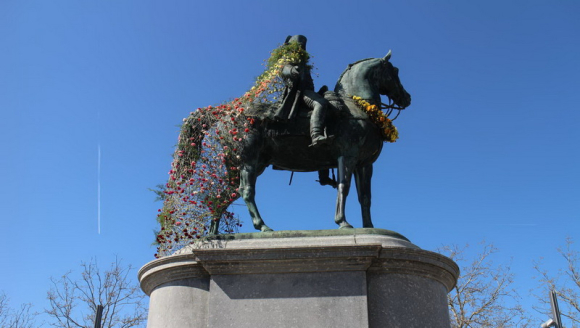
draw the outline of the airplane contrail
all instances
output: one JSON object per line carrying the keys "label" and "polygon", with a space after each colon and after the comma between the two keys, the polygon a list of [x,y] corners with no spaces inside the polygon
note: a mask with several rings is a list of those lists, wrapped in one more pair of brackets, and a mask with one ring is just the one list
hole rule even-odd
{"label": "airplane contrail", "polygon": [[97,176],[97,216],[98,234],[100,234],[101,230],[101,175],[101,146],[99,142],[98,147],[98,156],[97,171],[98,169]]}

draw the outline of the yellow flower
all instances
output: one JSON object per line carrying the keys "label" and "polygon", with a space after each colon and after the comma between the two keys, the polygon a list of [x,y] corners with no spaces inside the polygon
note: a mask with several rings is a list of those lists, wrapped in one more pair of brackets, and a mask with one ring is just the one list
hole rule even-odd
{"label": "yellow flower", "polygon": [[358,96],[352,96],[351,98],[356,101],[357,105],[366,112],[370,120],[380,128],[385,142],[395,142],[398,137],[398,132],[395,126],[392,125],[392,121],[383,113],[377,105],[372,105]]}

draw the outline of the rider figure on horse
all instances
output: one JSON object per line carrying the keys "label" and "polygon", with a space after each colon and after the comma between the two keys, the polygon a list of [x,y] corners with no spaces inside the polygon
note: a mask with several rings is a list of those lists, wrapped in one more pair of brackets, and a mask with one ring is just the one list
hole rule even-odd
{"label": "rider figure on horse", "polygon": [[[333,136],[325,136],[325,117],[327,108],[329,104],[327,100],[322,96],[314,91],[314,84],[310,72],[310,67],[305,59],[300,62],[295,62],[287,63],[283,68],[281,74],[282,79],[285,85],[281,106],[276,111],[275,117],[282,120],[289,119],[293,119],[298,113],[299,107],[304,105],[312,111],[310,121],[310,133],[312,142],[310,146],[315,147],[332,142]],[[284,44],[297,43],[305,52],[306,48],[307,38],[302,35],[297,35],[293,36],[288,36]]]}
{"label": "rider figure on horse", "polygon": [[[326,136],[324,132],[325,128],[325,119],[327,108],[329,103],[321,94],[314,92],[314,84],[310,72],[310,67],[307,63],[307,59],[299,62],[286,64],[282,70],[281,75],[285,85],[281,106],[276,110],[275,117],[280,120],[293,119],[297,113],[299,105],[304,104],[312,111],[310,121],[310,133],[312,142],[310,146],[315,147],[331,142],[334,136]],[[337,184],[335,180],[330,178],[328,169],[318,171],[319,178],[318,182],[322,185],[329,185],[335,188]],[[307,39],[304,35],[287,36],[284,46],[293,42],[297,43],[305,52]],[[328,89],[325,85],[322,89]]]}

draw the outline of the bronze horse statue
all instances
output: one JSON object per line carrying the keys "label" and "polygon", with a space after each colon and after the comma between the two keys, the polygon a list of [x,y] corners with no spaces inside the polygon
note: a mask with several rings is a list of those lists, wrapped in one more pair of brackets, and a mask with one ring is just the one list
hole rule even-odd
{"label": "bronze horse statue", "polygon": [[[345,204],[350,188],[353,172],[362,211],[363,228],[372,228],[371,211],[371,181],[373,170],[373,164],[381,153],[384,141],[379,128],[357,104],[351,96],[357,96],[374,105],[381,106],[381,95],[386,95],[400,110],[410,105],[411,98],[400,82],[397,69],[389,61],[391,53],[384,57],[364,59],[349,65],[340,77],[333,92],[326,92],[324,97],[330,100],[331,105],[326,120],[327,134],[336,136],[332,143],[318,148],[309,147],[308,122],[307,112],[291,122],[278,122],[263,118],[248,136],[241,151],[240,180],[239,191],[247,206],[255,228],[261,231],[271,231],[262,218],[255,201],[255,189],[257,178],[271,164],[277,169],[299,172],[310,172],[333,168],[337,168],[337,197],[335,219],[340,228],[352,228],[345,218]],[[218,234],[219,217],[211,223],[210,234]]]}

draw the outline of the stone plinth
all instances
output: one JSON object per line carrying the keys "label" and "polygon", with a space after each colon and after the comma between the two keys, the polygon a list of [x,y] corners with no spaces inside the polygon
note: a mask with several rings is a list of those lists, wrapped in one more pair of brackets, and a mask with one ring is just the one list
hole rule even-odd
{"label": "stone plinth", "polygon": [[239,328],[282,327],[450,327],[446,295],[455,285],[459,270],[454,262],[439,254],[422,250],[397,233],[381,229],[346,229],[315,231],[287,231],[226,235],[197,243],[170,256],[150,262],[139,271],[140,286],[150,298],[148,328],[235,327]]}

